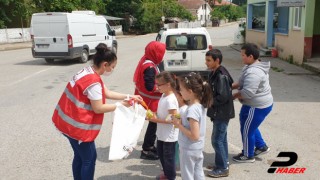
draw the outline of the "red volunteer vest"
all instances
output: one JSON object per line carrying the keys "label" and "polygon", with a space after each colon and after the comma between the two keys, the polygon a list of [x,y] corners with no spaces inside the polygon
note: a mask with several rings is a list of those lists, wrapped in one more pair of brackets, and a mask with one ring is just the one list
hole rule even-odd
{"label": "red volunteer vest", "polygon": [[105,101],[104,85],[99,75],[93,71],[91,67],[87,67],[82,70],[76,74],[73,78],[67,85],[54,111],[53,115],[52,120],[58,130],[70,137],[74,139],[79,140],[83,142],[90,142],[94,141],[98,134],[101,128],[104,116],[104,113],[100,114],[96,114],[93,110],[91,106],[90,100],[83,93],[89,86],[96,83],[100,83],[102,88],[102,97],[103,105]]}
{"label": "red volunteer vest", "polygon": [[[159,100],[162,94],[158,92],[154,92],[156,91],[156,86],[153,87],[155,88],[151,91],[148,91],[145,87],[145,82],[144,77],[145,76],[141,75],[139,80],[136,84],[135,94],[142,96],[143,99],[146,103],[151,111],[156,112],[157,110]],[[143,73],[146,69],[151,67],[155,69],[156,71],[156,75],[160,73],[157,67],[152,61],[148,60],[145,60],[147,61],[143,63],[141,72]]]}

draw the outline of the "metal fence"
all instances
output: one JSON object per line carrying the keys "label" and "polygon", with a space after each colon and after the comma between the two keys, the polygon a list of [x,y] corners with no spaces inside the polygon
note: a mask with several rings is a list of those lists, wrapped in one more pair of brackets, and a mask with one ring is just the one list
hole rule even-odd
{"label": "metal fence", "polygon": [[179,28],[194,28],[201,27],[201,22],[199,21],[195,21],[193,22],[186,22],[172,23],[164,24],[164,27],[168,29]]}

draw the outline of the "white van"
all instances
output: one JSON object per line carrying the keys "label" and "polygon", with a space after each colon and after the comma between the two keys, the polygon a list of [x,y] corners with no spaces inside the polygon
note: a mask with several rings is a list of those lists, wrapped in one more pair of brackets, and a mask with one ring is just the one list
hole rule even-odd
{"label": "white van", "polygon": [[38,58],[45,58],[45,61],[49,63],[53,63],[55,59],[72,59],[77,58],[80,62],[84,63],[88,61],[90,55],[95,54],[95,47],[100,43],[105,43],[109,48],[115,52],[117,52],[117,42],[115,36],[115,31],[112,31],[106,19],[102,16],[97,16],[94,11],[73,11],[72,13],[58,12],[36,13],[32,15],[30,32],[33,43],[32,50],[33,57]]}
{"label": "white van", "polygon": [[208,50],[212,49],[212,44],[211,39],[209,34],[205,28],[179,28],[177,29],[167,29],[162,33],[160,41],[166,44],[166,51],[162,62],[159,66],[160,70],[170,71],[178,75],[181,74],[187,73],[192,71],[199,72],[201,75],[206,77],[208,73],[207,67],[205,64],[205,55]]}

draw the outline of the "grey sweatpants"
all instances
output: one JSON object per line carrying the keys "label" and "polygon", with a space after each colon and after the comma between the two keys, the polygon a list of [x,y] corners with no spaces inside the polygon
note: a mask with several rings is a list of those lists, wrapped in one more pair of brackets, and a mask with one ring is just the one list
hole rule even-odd
{"label": "grey sweatpants", "polygon": [[180,159],[180,167],[182,180],[205,180],[205,178],[203,168],[203,155],[202,150],[188,150],[180,147],[179,151]]}

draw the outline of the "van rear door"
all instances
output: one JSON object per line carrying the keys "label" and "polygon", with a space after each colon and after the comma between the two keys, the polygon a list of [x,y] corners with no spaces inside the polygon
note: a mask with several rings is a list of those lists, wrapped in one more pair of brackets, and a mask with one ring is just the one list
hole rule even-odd
{"label": "van rear door", "polygon": [[34,15],[32,18],[31,27],[32,25],[32,33],[34,37],[34,48],[35,52],[68,52],[68,41],[67,37],[68,33],[67,18],[66,14],[48,13],[41,13],[41,15]]}
{"label": "van rear door", "polygon": [[191,66],[192,66],[191,57],[191,52],[188,50],[191,42],[190,43],[190,38],[188,34],[186,33],[183,33],[179,34],[174,34],[165,36],[166,38],[165,43],[166,41],[166,52],[165,54],[163,64],[164,62],[164,69],[167,71],[185,71],[190,70]]}
{"label": "van rear door", "polygon": [[193,34],[191,35],[190,36],[192,45],[190,51],[191,49],[192,55],[191,53],[192,59],[192,65],[191,70],[194,71],[203,71],[207,70],[207,66],[205,64],[205,55],[208,50],[209,50],[208,45],[209,42],[207,42],[206,35],[204,34]]}

